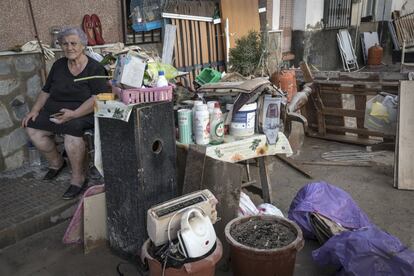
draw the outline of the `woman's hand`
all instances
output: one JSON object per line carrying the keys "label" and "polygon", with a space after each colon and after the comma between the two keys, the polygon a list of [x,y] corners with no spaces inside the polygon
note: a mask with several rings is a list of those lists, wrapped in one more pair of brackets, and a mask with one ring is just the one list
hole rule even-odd
{"label": "woman's hand", "polygon": [[62,108],[59,112],[63,113],[62,115],[52,118],[50,118],[50,122],[51,121],[57,124],[62,124],[71,120],[77,117],[76,114],[77,113],[73,110]]}
{"label": "woman's hand", "polygon": [[27,114],[26,115],[22,120],[21,126],[23,127],[27,127],[27,125],[30,120],[35,121],[35,120],[39,114],[39,112],[37,111],[32,111]]}

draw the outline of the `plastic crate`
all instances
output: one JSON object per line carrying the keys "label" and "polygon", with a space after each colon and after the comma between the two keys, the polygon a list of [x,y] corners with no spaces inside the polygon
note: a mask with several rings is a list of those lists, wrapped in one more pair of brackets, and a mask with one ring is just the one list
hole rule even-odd
{"label": "plastic crate", "polygon": [[165,87],[142,88],[128,89],[123,89],[114,86],[112,87],[113,93],[117,94],[119,98],[123,103],[127,104],[134,104],[154,102],[167,101],[172,101],[173,87],[174,86],[170,85]]}
{"label": "plastic crate", "polygon": [[143,23],[134,23],[132,26],[132,27],[135,32],[144,32],[153,30],[162,28],[162,21],[160,20],[156,20],[158,21],[154,21]]}
{"label": "plastic crate", "polygon": [[203,85],[207,83],[213,83],[218,82],[221,78],[221,74],[220,72],[210,68],[205,68],[201,71],[200,75],[197,76],[195,80],[199,85]]}

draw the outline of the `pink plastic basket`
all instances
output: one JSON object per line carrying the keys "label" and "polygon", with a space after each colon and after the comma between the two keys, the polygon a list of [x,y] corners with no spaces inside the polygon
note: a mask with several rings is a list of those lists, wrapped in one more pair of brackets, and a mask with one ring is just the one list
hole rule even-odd
{"label": "pink plastic basket", "polygon": [[173,87],[174,86],[170,85],[165,87],[141,88],[129,89],[122,89],[118,87],[112,86],[113,92],[118,95],[119,99],[126,104],[133,104],[144,103],[164,101],[172,101],[172,95]]}

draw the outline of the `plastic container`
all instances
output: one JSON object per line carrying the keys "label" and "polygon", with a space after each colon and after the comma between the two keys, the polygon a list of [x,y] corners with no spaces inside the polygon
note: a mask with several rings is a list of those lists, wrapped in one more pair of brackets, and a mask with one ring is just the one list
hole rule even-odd
{"label": "plastic container", "polygon": [[199,105],[203,104],[203,101],[199,100],[195,100],[193,101],[192,114],[192,127],[193,141],[195,141],[195,118],[196,106]]}
{"label": "plastic container", "polygon": [[169,86],[159,87],[145,88],[123,89],[112,85],[112,92],[118,95],[119,99],[126,104],[135,104],[152,102],[167,101],[171,101],[172,99],[173,85],[167,85]]}
{"label": "plastic container", "polygon": [[218,102],[216,102],[212,112],[210,114],[210,144],[215,145],[220,144],[224,142],[224,124],[223,115],[221,111],[220,106]]}
{"label": "plastic container", "polygon": [[163,25],[161,20],[155,20],[157,21],[153,21],[142,23],[134,23],[132,26],[133,30],[136,32],[144,32],[162,28]]}
{"label": "plastic container", "polygon": [[[257,103],[256,102],[244,105],[240,108],[238,112],[232,114],[232,119],[230,125],[230,135],[237,137],[243,137],[250,136],[254,134],[255,126],[255,119],[256,115]],[[233,106],[231,103],[226,105],[227,110],[232,110]]]}
{"label": "plastic container", "polygon": [[178,117],[179,137],[179,142],[185,144],[191,144],[192,142],[192,110],[188,109],[182,109],[178,110]]}
{"label": "plastic container", "polygon": [[[232,220],[225,226],[225,233],[226,239],[230,246],[230,253],[233,275],[242,276],[260,275],[261,276],[271,276],[278,275],[289,276],[293,275],[294,271],[296,256],[297,252],[301,250],[304,245],[304,241],[302,232],[298,225],[292,221],[278,216],[263,215],[259,216],[238,217]],[[296,239],[288,245],[280,248],[270,249],[259,249],[247,246],[238,242],[230,235],[230,231],[233,226],[250,220],[262,220],[273,221],[285,225],[295,233],[296,233]]]}
{"label": "plastic container", "polygon": [[210,114],[211,115],[215,107],[215,104],[219,102],[216,101],[208,101],[207,104],[208,110]]}
{"label": "plastic container", "polygon": [[195,110],[194,125],[194,130],[195,140],[196,144],[202,145],[206,145],[209,144],[210,140],[210,132],[209,134],[210,128],[210,115],[206,104],[195,105],[196,111]]}
{"label": "plastic container", "polygon": [[165,76],[164,71],[160,70],[159,72],[158,70],[158,76],[156,84],[156,87],[164,87],[168,86],[168,81]]}
{"label": "plastic container", "polygon": [[40,166],[41,164],[41,160],[40,153],[34,145],[29,141],[27,147],[28,145],[28,153],[29,165],[32,166]]}
{"label": "plastic container", "polygon": [[377,44],[376,44],[368,49],[368,57],[367,64],[370,65],[381,65],[382,61],[383,53],[383,48],[381,47]]}
{"label": "plastic container", "polygon": [[216,243],[216,247],[214,251],[209,255],[197,261],[184,264],[181,268],[167,268],[163,274],[162,264],[157,260],[150,255],[148,251],[150,244],[150,239],[147,240],[142,247],[141,255],[141,259],[147,262],[149,267],[149,276],[158,276],[162,275],[167,276],[180,276],[184,275],[199,276],[215,276],[215,269],[217,262],[221,259],[223,251],[222,245],[219,239],[217,237]]}
{"label": "plastic container", "polygon": [[221,74],[220,72],[210,68],[204,68],[201,72],[196,78],[195,80],[199,85],[203,85],[207,83],[213,83],[218,82],[221,78]]}

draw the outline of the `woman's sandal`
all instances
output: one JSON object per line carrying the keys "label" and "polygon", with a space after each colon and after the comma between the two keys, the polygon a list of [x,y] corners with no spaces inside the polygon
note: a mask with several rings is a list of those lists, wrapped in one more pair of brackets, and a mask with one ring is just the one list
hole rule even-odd
{"label": "woman's sandal", "polygon": [[94,46],[97,44],[95,38],[93,23],[90,16],[87,13],[83,18],[82,26],[83,30],[87,36],[88,42],[88,46]]}
{"label": "woman's sandal", "polygon": [[62,165],[61,167],[57,169],[49,168],[48,171],[43,178],[43,180],[51,180],[58,176],[58,175],[67,165],[66,161],[64,160]]}
{"label": "woman's sandal", "polygon": [[76,197],[84,191],[87,187],[88,180],[86,179],[85,179],[81,186],[78,186],[71,184],[65,192],[62,197],[63,199],[68,200],[72,199]]}
{"label": "woman's sandal", "polygon": [[97,45],[101,45],[105,44],[105,42],[102,35],[102,26],[99,18],[96,14],[92,14],[90,18],[93,26],[93,29],[96,42]]}

